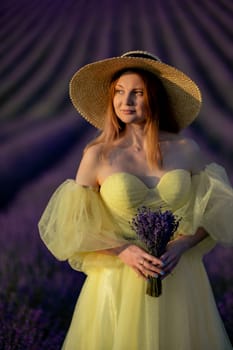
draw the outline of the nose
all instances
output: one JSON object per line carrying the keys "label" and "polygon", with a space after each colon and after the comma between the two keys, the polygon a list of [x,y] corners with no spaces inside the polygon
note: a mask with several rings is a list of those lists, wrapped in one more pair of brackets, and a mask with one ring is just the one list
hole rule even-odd
{"label": "nose", "polygon": [[131,93],[129,93],[125,95],[125,104],[128,105],[133,105],[134,101],[133,102],[133,97]]}

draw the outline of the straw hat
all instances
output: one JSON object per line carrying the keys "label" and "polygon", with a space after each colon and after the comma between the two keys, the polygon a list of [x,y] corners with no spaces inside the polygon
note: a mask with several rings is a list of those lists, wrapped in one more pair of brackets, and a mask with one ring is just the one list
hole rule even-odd
{"label": "straw hat", "polygon": [[145,70],[150,72],[159,78],[167,92],[173,114],[181,130],[189,125],[194,120],[198,114],[201,106],[201,95],[198,87],[187,75],[175,68],[160,61],[159,58],[145,51],[130,51],[121,56],[103,60],[88,64],[77,71],[72,78],[70,84],[70,95],[73,105],[82,116],[90,123],[98,129],[103,129],[109,98],[109,87],[113,77],[116,73],[122,70],[135,68]]}

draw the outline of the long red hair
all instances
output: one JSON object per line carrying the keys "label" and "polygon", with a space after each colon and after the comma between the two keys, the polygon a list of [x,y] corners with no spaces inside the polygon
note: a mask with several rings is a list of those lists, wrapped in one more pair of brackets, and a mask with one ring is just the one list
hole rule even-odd
{"label": "long red hair", "polygon": [[145,86],[144,99],[145,97],[146,121],[144,127],[144,131],[146,136],[147,154],[147,162],[152,169],[155,165],[162,166],[162,157],[159,145],[158,136],[159,130],[162,130],[177,133],[179,128],[173,116],[169,106],[169,102],[166,91],[161,82],[156,76],[147,71],[139,69],[129,69],[118,72],[112,79],[109,90],[109,100],[104,127],[100,135],[89,144],[86,149],[95,144],[103,143],[103,157],[110,148],[114,141],[118,139],[124,131],[126,125],[118,118],[114,110],[113,104],[113,100],[115,92],[115,87],[118,80],[123,73],[130,72],[139,74],[143,81]]}

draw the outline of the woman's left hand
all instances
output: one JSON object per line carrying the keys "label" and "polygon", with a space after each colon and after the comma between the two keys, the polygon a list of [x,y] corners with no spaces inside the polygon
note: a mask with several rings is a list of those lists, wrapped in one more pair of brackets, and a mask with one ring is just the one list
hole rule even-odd
{"label": "woman's left hand", "polygon": [[166,251],[160,258],[164,264],[163,269],[165,273],[164,277],[163,278],[173,271],[173,270],[178,263],[183,253],[187,250],[191,248],[207,237],[208,235],[207,230],[206,232],[204,228],[200,227],[199,227],[194,235],[188,235],[180,234],[176,239],[169,242],[167,246]]}
{"label": "woman's left hand", "polygon": [[163,262],[164,263],[163,270],[166,274],[162,277],[164,278],[165,277],[172,272],[178,263],[183,253],[189,248],[188,241],[185,236],[181,236],[173,240],[168,243],[166,251],[160,258]]}

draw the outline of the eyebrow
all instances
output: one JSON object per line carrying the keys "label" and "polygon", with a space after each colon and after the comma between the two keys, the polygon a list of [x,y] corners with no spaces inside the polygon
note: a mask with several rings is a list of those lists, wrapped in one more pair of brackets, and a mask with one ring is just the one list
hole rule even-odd
{"label": "eyebrow", "polygon": [[[140,86],[133,88],[133,90],[143,90],[144,88],[144,86]],[[115,86],[115,87],[119,87],[124,88],[124,86],[120,84],[117,83]]]}
{"label": "eyebrow", "polygon": [[115,86],[115,87],[120,86],[118,87],[123,87],[123,85],[117,83]]}

